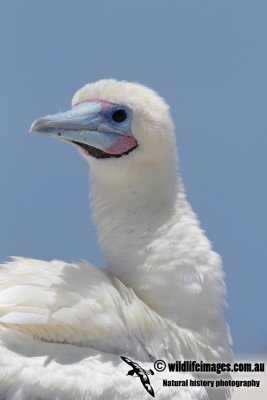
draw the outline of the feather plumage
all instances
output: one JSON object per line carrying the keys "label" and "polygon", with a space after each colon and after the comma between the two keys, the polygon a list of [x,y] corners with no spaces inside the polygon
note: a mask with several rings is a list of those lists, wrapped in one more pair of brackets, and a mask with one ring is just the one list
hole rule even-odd
{"label": "feather plumage", "polygon": [[[69,264],[61,261],[48,262],[21,258],[14,258],[0,268],[0,398],[11,400],[47,399],[148,399],[149,395],[138,381],[126,376],[127,368],[120,356],[129,358],[146,370],[153,370],[155,359],[216,362],[227,361],[231,358],[230,337],[222,311],[225,295],[224,279],[220,257],[214,252],[186,198],[182,182],[177,176],[177,157],[173,124],[166,103],[154,91],[137,84],[107,80],[85,86],[74,96],[73,103],[93,102],[104,119],[115,103],[124,105],[132,111],[131,133],[120,130],[120,138],[131,134],[139,144],[126,155],[99,159],[81,149],[83,155],[90,165],[91,189],[91,202],[100,242],[107,261],[107,269],[98,269],[85,262]],[[229,395],[228,390],[211,390],[200,387],[163,387],[162,379],[174,379],[174,375],[165,371],[151,376],[150,385],[157,399],[176,400],[226,399]],[[175,373],[175,380],[196,379],[201,375],[194,373]],[[35,126],[45,123],[43,119],[36,122]],[[75,115],[75,108],[68,116]],[[116,129],[111,136],[113,141]]]}

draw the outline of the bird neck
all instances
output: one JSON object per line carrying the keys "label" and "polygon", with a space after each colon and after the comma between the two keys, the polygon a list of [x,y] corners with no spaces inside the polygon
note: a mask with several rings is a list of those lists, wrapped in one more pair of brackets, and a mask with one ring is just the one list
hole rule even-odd
{"label": "bird neck", "polygon": [[[144,168],[130,172],[122,168],[118,173],[111,171],[109,177],[97,168],[90,168],[91,184],[91,204],[100,244],[112,274],[122,280],[126,285],[133,286],[139,281],[136,275],[141,274],[140,279],[146,279],[145,266],[149,252],[149,247],[157,231],[170,220],[174,212],[177,196],[180,190],[175,166],[168,166],[167,162],[164,168]],[[126,175],[118,177],[122,173]],[[118,178],[117,182],[114,177]]]}
{"label": "bird neck", "polygon": [[219,256],[211,250],[210,244],[200,227],[197,219],[186,199],[181,181],[172,172],[165,169],[166,176],[161,170],[151,174],[144,171],[138,178],[138,183],[130,179],[123,186],[106,183],[92,176],[91,196],[94,220],[96,224],[100,242],[111,273],[122,281],[125,285],[133,288],[135,292],[144,302],[161,315],[177,322],[180,326],[202,332],[209,326],[213,335],[218,341],[223,340],[227,342],[227,332],[221,309],[225,292],[222,269]]}

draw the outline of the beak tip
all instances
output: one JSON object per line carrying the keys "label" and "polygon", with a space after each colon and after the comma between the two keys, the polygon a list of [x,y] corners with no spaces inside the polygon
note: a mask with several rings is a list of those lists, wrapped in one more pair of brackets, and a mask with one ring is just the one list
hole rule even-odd
{"label": "beak tip", "polygon": [[29,131],[31,133],[36,132],[40,133],[44,131],[46,121],[45,118],[38,118],[40,119],[36,119],[31,125]]}

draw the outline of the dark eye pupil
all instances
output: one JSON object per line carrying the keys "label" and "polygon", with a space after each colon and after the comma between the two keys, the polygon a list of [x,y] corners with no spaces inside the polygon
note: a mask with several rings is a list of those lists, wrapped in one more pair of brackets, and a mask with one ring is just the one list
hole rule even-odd
{"label": "dark eye pupil", "polygon": [[118,110],[115,110],[112,116],[112,118],[114,121],[119,123],[124,121],[127,117],[127,114],[125,110],[121,109],[116,109]]}

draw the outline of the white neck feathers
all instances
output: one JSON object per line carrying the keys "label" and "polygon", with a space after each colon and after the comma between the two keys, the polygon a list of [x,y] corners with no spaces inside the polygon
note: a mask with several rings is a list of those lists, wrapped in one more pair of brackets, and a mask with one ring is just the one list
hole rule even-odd
{"label": "white neck feathers", "polygon": [[101,245],[108,263],[108,267],[113,275],[117,277],[126,285],[132,287],[140,298],[163,316],[179,322],[180,326],[196,329],[202,329],[206,324],[216,325],[221,330],[221,306],[224,301],[225,292],[220,257],[211,250],[210,243],[201,229],[197,219],[185,197],[182,183],[166,168],[166,177],[155,174],[143,173],[135,184],[133,175],[123,187],[114,185],[98,180],[94,169],[91,169],[92,178],[92,189],[91,194],[93,213],[96,224]]}

